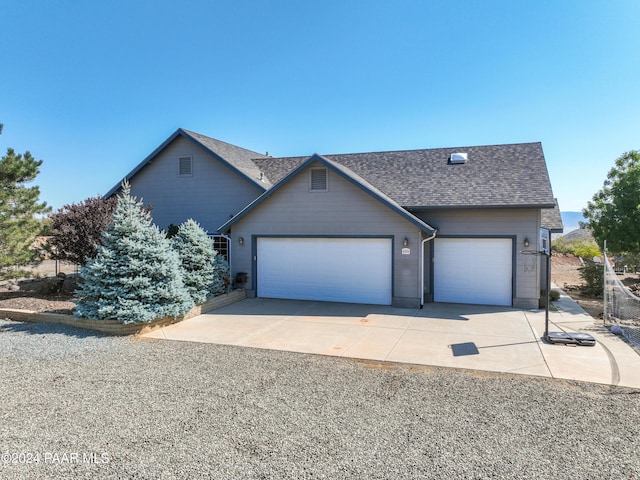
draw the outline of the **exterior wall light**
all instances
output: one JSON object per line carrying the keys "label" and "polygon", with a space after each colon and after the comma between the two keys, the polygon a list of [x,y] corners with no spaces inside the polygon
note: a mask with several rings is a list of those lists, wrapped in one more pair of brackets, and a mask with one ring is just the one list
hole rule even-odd
{"label": "exterior wall light", "polygon": [[530,243],[528,237],[525,237],[524,242],[524,247],[529,247]]}
{"label": "exterior wall light", "polygon": [[241,235],[238,240],[239,241],[239,245],[242,246],[244,245],[244,239]]}
{"label": "exterior wall light", "polygon": [[409,245],[409,239],[406,237],[405,237],[403,242],[403,246],[406,247],[410,246]]}

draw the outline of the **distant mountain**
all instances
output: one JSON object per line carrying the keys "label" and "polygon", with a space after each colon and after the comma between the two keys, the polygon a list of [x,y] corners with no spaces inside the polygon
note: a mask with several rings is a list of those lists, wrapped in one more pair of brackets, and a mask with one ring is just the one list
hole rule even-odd
{"label": "distant mountain", "polygon": [[579,228],[579,222],[586,222],[586,219],[583,217],[582,212],[561,212],[561,215],[564,227],[564,232],[565,234],[571,231]]}
{"label": "distant mountain", "polygon": [[576,229],[568,233],[564,234],[562,238],[566,240],[582,240],[595,242],[592,234],[590,230],[586,229]]}

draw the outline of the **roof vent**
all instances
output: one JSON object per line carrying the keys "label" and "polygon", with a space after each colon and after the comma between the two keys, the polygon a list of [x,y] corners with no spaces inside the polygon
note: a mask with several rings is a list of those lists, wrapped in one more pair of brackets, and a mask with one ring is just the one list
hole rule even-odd
{"label": "roof vent", "polygon": [[450,156],[449,163],[452,164],[464,164],[466,163],[468,158],[468,154],[466,153],[452,153]]}

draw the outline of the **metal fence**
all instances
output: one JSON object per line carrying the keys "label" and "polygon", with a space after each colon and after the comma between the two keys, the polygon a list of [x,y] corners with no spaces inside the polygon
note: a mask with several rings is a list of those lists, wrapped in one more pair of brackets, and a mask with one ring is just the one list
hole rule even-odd
{"label": "metal fence", "polygon": [[636,347],[640,347],[640,298],[632,293],[630,289],[621,282],[615,268],[605,253],[604,260],[604,311],[603,318],[605,325],[614,326],[617,331]]}

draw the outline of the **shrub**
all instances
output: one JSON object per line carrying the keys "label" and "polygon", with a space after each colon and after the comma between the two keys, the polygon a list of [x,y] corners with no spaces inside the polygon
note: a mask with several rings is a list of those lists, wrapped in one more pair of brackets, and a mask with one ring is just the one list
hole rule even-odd
{"label": "shrub", "polygon": [[84,281],[77,292],[79,298],[75,312],[78,317],[94,319],[116,319],[123,323],[149,322],[155,318],[176,317],[184,314],[194,305],[183,283],[179,257],[164,234],[153,224],[148,210],[144,210],[141,203],[131,196],[129,186],[125,181],[110,224],[103,234],[96,258],[89,261],[80,273]]}
{"label": "shrub", "polygon": [[190,218],[178,228],[176,233],[172,238],[172,244],[178,255],[181,265],[184,284],[194,302],[199,305],[208,298],[214,278],[214,263],[216,256],[212,241],[198,223]]}
{"label": "shrub", "polygon": [[[556,289],[552,289],[550,292],[549,296],[550,298],[550,302],[553,302],[558,301],[561,295],[560,291]],[[539,303],[539,308],[545,308],[546,304],[546,290],[541,290],[540,292]]]}
{"label": "shrub", "polygon": [[214,262],[214,269],[213,282],[211,286],[211,291],[212,295],[219,295],[227,293],[231,290],[230,273],[229,265],[222,255],[216,255]]}
{"label": "shrub", "polygon": [[591,259],[596,256],[600,256],[600,251],[596,243],[591,240],[578,239],[567,240],[562,237],[559,237],[552,242],[552,251],[557,253],[570,254],[578,256],[584,259]]}
{"label": "shrub", "polygon": [[593,242],[579,242],[574,248],[574,254],[585,259],[591,260],[595,257],[600,257],[601,253],[597,245]]}
{"label": "shrub", "polygon": [[596,297],[603,297],[604,279],[604,274],[603,265],[590,261],[586,261],[584,267],[580,268],[580,277],[584,280],[585,284],[582,290],[584,294]]}
{"label": "shrub", "polygon": [[117,204],[117,197],[106,199],[98,196],[86,199],[81,202],[64,206],[56,212],[50,215],[51,227],[51,237],[45,247],[52,259],[62,260],[81,265],[85,265],[88,259],[95,258],[98,253],[98,247],[101,243],[102,233],[112,220],[112,216]]}

